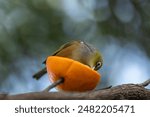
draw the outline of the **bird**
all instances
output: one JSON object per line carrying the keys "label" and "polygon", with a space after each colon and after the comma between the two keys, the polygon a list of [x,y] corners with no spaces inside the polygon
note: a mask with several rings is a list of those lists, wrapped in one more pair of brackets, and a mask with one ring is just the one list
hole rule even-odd
{"label": "bird", "polygon": [[[59,49],[54,52],[51,56],[56,56],[69,58],[79,62],[90,67],[92,69],[97,71],[98,70],[102,67],[103,63],[103,59],[101,54],[96,48],[89,44],[83,41],[79,40],[74,40],[76,41],[72,41],[65,44],[61,46],[60,47]],[[44,68],[39,71],[33,75],[33,78],[37,80],[39,80],[43,75],[47,73],[47,70],[45,66]],[[42,63],[46,64],[46,60]]]}

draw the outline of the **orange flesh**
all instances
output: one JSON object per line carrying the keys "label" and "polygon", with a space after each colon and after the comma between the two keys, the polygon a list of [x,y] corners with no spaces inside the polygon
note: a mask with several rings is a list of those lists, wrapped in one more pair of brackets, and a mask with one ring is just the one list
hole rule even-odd
{"label": "orange flesh", "polygon": [[68,58],[55,56],[49,56],[46,61],[46,65],[48,74],[51,81],[52,82],[54,82],[58,80],[58,79],[63,77],[64,79],[64,83],[61,84],[56,87],[60,90],[67,91],[75,91],[80,92],[89,91],[94,89],[98,83],[100,79],[100,74],[97,72],[93,70],[89,67],[88,66],[83,64],[79,62]]}

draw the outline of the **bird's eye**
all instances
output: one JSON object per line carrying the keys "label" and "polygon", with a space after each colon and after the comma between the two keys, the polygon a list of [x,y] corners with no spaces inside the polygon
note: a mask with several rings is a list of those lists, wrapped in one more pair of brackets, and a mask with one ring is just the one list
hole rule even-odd
{"label": "bird's eye", "polygon": [[101,68],[102,64],[101,62],[97,62],[95,68],[94,66],[94,70],[97,70]]}

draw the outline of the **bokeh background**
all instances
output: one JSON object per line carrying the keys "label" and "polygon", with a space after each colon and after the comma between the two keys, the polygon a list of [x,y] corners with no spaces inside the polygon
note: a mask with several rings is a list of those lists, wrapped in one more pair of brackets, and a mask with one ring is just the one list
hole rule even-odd
{"label": "bokeh background", "polygon": [[101,73],[102,79],[98,88],[105,87],[111,85],[115,86],[116,85],[128,83],[140,83],[150,78],[150,0],[0,0],[0,92],[19,93],[44,90],[50,83],[46,74],[39,82],[31,78],[33,74],[43,67],[42,63],[48,55],[50,55],[61,45],[69,41],[76,40],[82,40],[93,45],[101,51],[104,59],[104,66],[98,71]]}

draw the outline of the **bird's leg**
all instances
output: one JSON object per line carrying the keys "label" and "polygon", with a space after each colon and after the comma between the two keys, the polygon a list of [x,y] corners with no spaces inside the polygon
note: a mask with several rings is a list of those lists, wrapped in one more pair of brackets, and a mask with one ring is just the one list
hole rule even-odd
{"label": "bird's leg", "polygon": [[43,90],[43,92],[49,92],[51,89],[64,82],[64,78],[63,77],[57,80],[57,81],[53,83]]}

